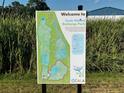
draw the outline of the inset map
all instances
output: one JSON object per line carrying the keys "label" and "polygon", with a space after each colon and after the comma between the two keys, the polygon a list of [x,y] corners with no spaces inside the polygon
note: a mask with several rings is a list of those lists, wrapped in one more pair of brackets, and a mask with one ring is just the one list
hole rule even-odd
{"label": "inset map", "polygon": [[73,35],[72,38],[72,53],[76,55],[79,55],[84,53],[84,41],[85,43],[84,35],[79,33],[77,35],[77,33]]}

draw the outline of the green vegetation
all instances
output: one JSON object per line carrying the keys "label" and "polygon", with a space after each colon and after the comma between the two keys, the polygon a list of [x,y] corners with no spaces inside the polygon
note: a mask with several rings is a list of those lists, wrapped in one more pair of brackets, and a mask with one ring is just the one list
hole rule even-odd
{"label": "green vegetation", "polygon": [[[88,73],[87,76],[86,85],[81,86],[83,87],[83,93],[123,93],[124,89],[123,90],[124,85],[123,83],[124,79],[124,75],[121,73],[107,73],[101,72],[103,73],[99,72],[101,73]],[[26,80],[12,80],[5,78],[7,79],[0,80],[0,92],[3,93],[41,93],[41,85],[39,85],[36,83],[36,79]],[[76,85],[47,85],[47,92],[50,93],[76,93]]]}
{"label": "green vegetation", "polygon": [[[20,79],[19,77],[32,73],[36,78],[36,50],[35,23],[35,19],[31,17],[27,16],[25,18],[19,17],[14,18],[10,16],[10,17],[5,18],[1,18],[0,23],[0,74],[2,75],[11,74],[15,74],[18,78],[16,79]],[[120,72],[124,73],[124,53],[123,48],[124,34],[124,19],[116,21],[106,20],[104,20],[88,21],[87,25],[88,29],[87,36],[87,71],[90,72]]]}
{"label": "green vegetation", "polygon": [[11,18],[5,18],[0,20],[0,41],[1,51],[0,55],[1,59],[0,64],[0,74],[4,74],[9,73],[9,74],[14,73],[18,73],[21,77],[22,74],[31,72],[35,73],[37,73],[32,71],[36,71],[36,59],[35,36],[35,23],[34,19],[29,17],[25,18],[21,18],[21,17],[14,18],[10,17]]}
{"label": "green vegetation", "polygon": [[[41,10],[47,10],[49,9],[45,3],[36,2],[36,5],[37,4],[41,5],[34,8],[33,3],[30,3],[25,6],[22,5],[17,2],[13,2],[12,6],[7,6],[3,9],[4,8],[0,6],[0,57],[0,93],[41,93],[41,86],[36,84],[36,67],[37,69],[36,62],[36,36],[35,19],[33,16],[36,9]],[[86,62],[87,66],[87,73],[88,71],[86,84],[84,87],[84,93],[123,93],[124,89],[123,90],[124,85],[123,80],[124,82],[124,74],[123,76],[124,70],[124,19],[120,19],[122,20],[88,20],[87,25],[87,58]],[[48,85],[48,93],[76,93],[76,86],[74,85]],[[37,0],[30,0],[33,1],[39,1]]]}
{"label": "green vegetation", "polygon": [[89,20],[87,24],[88,33],[87,34],[87,70],[90,71],[97,71],[104,72],[102,71],[115,72],[124,72],[124,39],[124,20],[122,19],[120,20]]}

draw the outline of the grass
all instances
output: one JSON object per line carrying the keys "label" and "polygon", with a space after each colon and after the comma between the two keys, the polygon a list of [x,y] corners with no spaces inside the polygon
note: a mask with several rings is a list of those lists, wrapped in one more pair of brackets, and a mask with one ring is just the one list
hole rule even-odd
{"label": "grass", "polygon": [[[41,93],[41,85],[37,85],[36,80],[36,51],[35,20],[32,18],[23,18],[19,17],[15,18],[7,17],[9,18],[1,19],[0,22],[0,93]],[[120,19],[122,20],[114,21],[108,20],[92,21],[88,21],[87,24],[87,28],[89,29],[89,33],[87,33],[87,62],[86,60],[87,66],[87,72],[94,72],[98,71],[100,73],[88,73],[87,76],[87,80],[86,85],[83,85],[83,89],[84,93],[123,93],[124,91],[124,74],[123,76],[124,68],[124,50],[123,46],[124,42],[124,19]],[[48,85],[48,93],[76,93],[76,85]],[[15,73],[17,74],[12,74]]]}
{"label": "grass", "polygon": [[[31,17],[27,18],[29,17],[21,18],[23,17],[12,18],[6,17],[5,19],[1,18],[0,23],[0,74],[4,73],[8,73],[12,74],[13,73],[18,73],[18,75],[29,73],[36,73],[36,38],[35,19]],[[106,71],[111,72],[124,72],[124,50],[123,46],[124,42],[124,18],[120,20],[115,21],[109,20],[93,20],[95,21],[89,20],[87,22],[87,29],[88,27],[87,36],[87,54],[86,59],[87,67],[87,71],[91,72],[95,72],[97,71],[102,72]]]}
{"label": "grass", "polygon": [[[86,84],[82,86],[83,90],[83,93],[123,93],[124,89],[123,90],[124,84],[124,75],[121,73],[111,73],[106,72],[102,73],[87,73],[87,77]],[[0,93],[41,93],[41,85],[39,85],[36,83],[36,79],[26,80],[28,79],[24,80],[12,80],[5,78],[7,79],[0,80]],[[76,93],[76,85],[47,85],[47,89],[48,93]]]}
{"label": "grass", "polygon": [[124,82],[124,75],[121,73],[112,73],[104,72],[102,73],[91,73],[87,75],[87,82],[85,88],[86,93],[92,93],[90,92],[95,93],[123,93],[124,89],[123,90],[124,84],[123,80]]}
{"label": "grass", "polygon": [[115,21],[109,20],[92,20],[94,21],[89,20],[87,23],[87,56],[87,70],[90,71],[95,72],[93,71],[98,71],[102,72],[106,71],[111,72],[123,72],[124,70],[124,61],[123,63],[124,57],[124,48],[122,46],[124,45],[122,45],[124,41],[124,20],[122,19],[120,20]]}

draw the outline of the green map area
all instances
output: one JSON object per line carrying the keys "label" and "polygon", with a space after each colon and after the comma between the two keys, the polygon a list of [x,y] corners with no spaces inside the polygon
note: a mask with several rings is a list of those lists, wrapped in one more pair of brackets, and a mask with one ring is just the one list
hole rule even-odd
{"label": "green map area", "polygon": [[37,12],[37,29],[36,33],[37,39],[37,58],[38,66],[37,64],[38,72],[37,70],[38,83],[41,84],[69,84],[70,80],[70,52],[69,45],[66,40],[62,32],[60,27],[56,16],[54,12]]}

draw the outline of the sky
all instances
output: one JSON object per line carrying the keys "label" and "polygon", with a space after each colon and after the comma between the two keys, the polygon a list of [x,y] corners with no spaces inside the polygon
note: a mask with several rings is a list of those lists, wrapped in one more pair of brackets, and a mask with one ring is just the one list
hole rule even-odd
{"label": "sky", "polygon": [[[77,10],[77,6],[79,5],[83,5],[84,9],[85,10],[89,10],[87,11],[92,10],[104,7],[113,7],[117,8],[122,9],[124,10],[124,0],[46,0],[47,5],[49,6],[51,10]],[[11,4],[12,1],[16,1],[14,0],[6,0],[5,3],[5,5],[7,5]],[[29,1],[27,0],[15,0],[18,1],[21,3],[27,5],[25,4]],[[2,5],[2,1],[4,0],[0,0],[0,5]]]}

